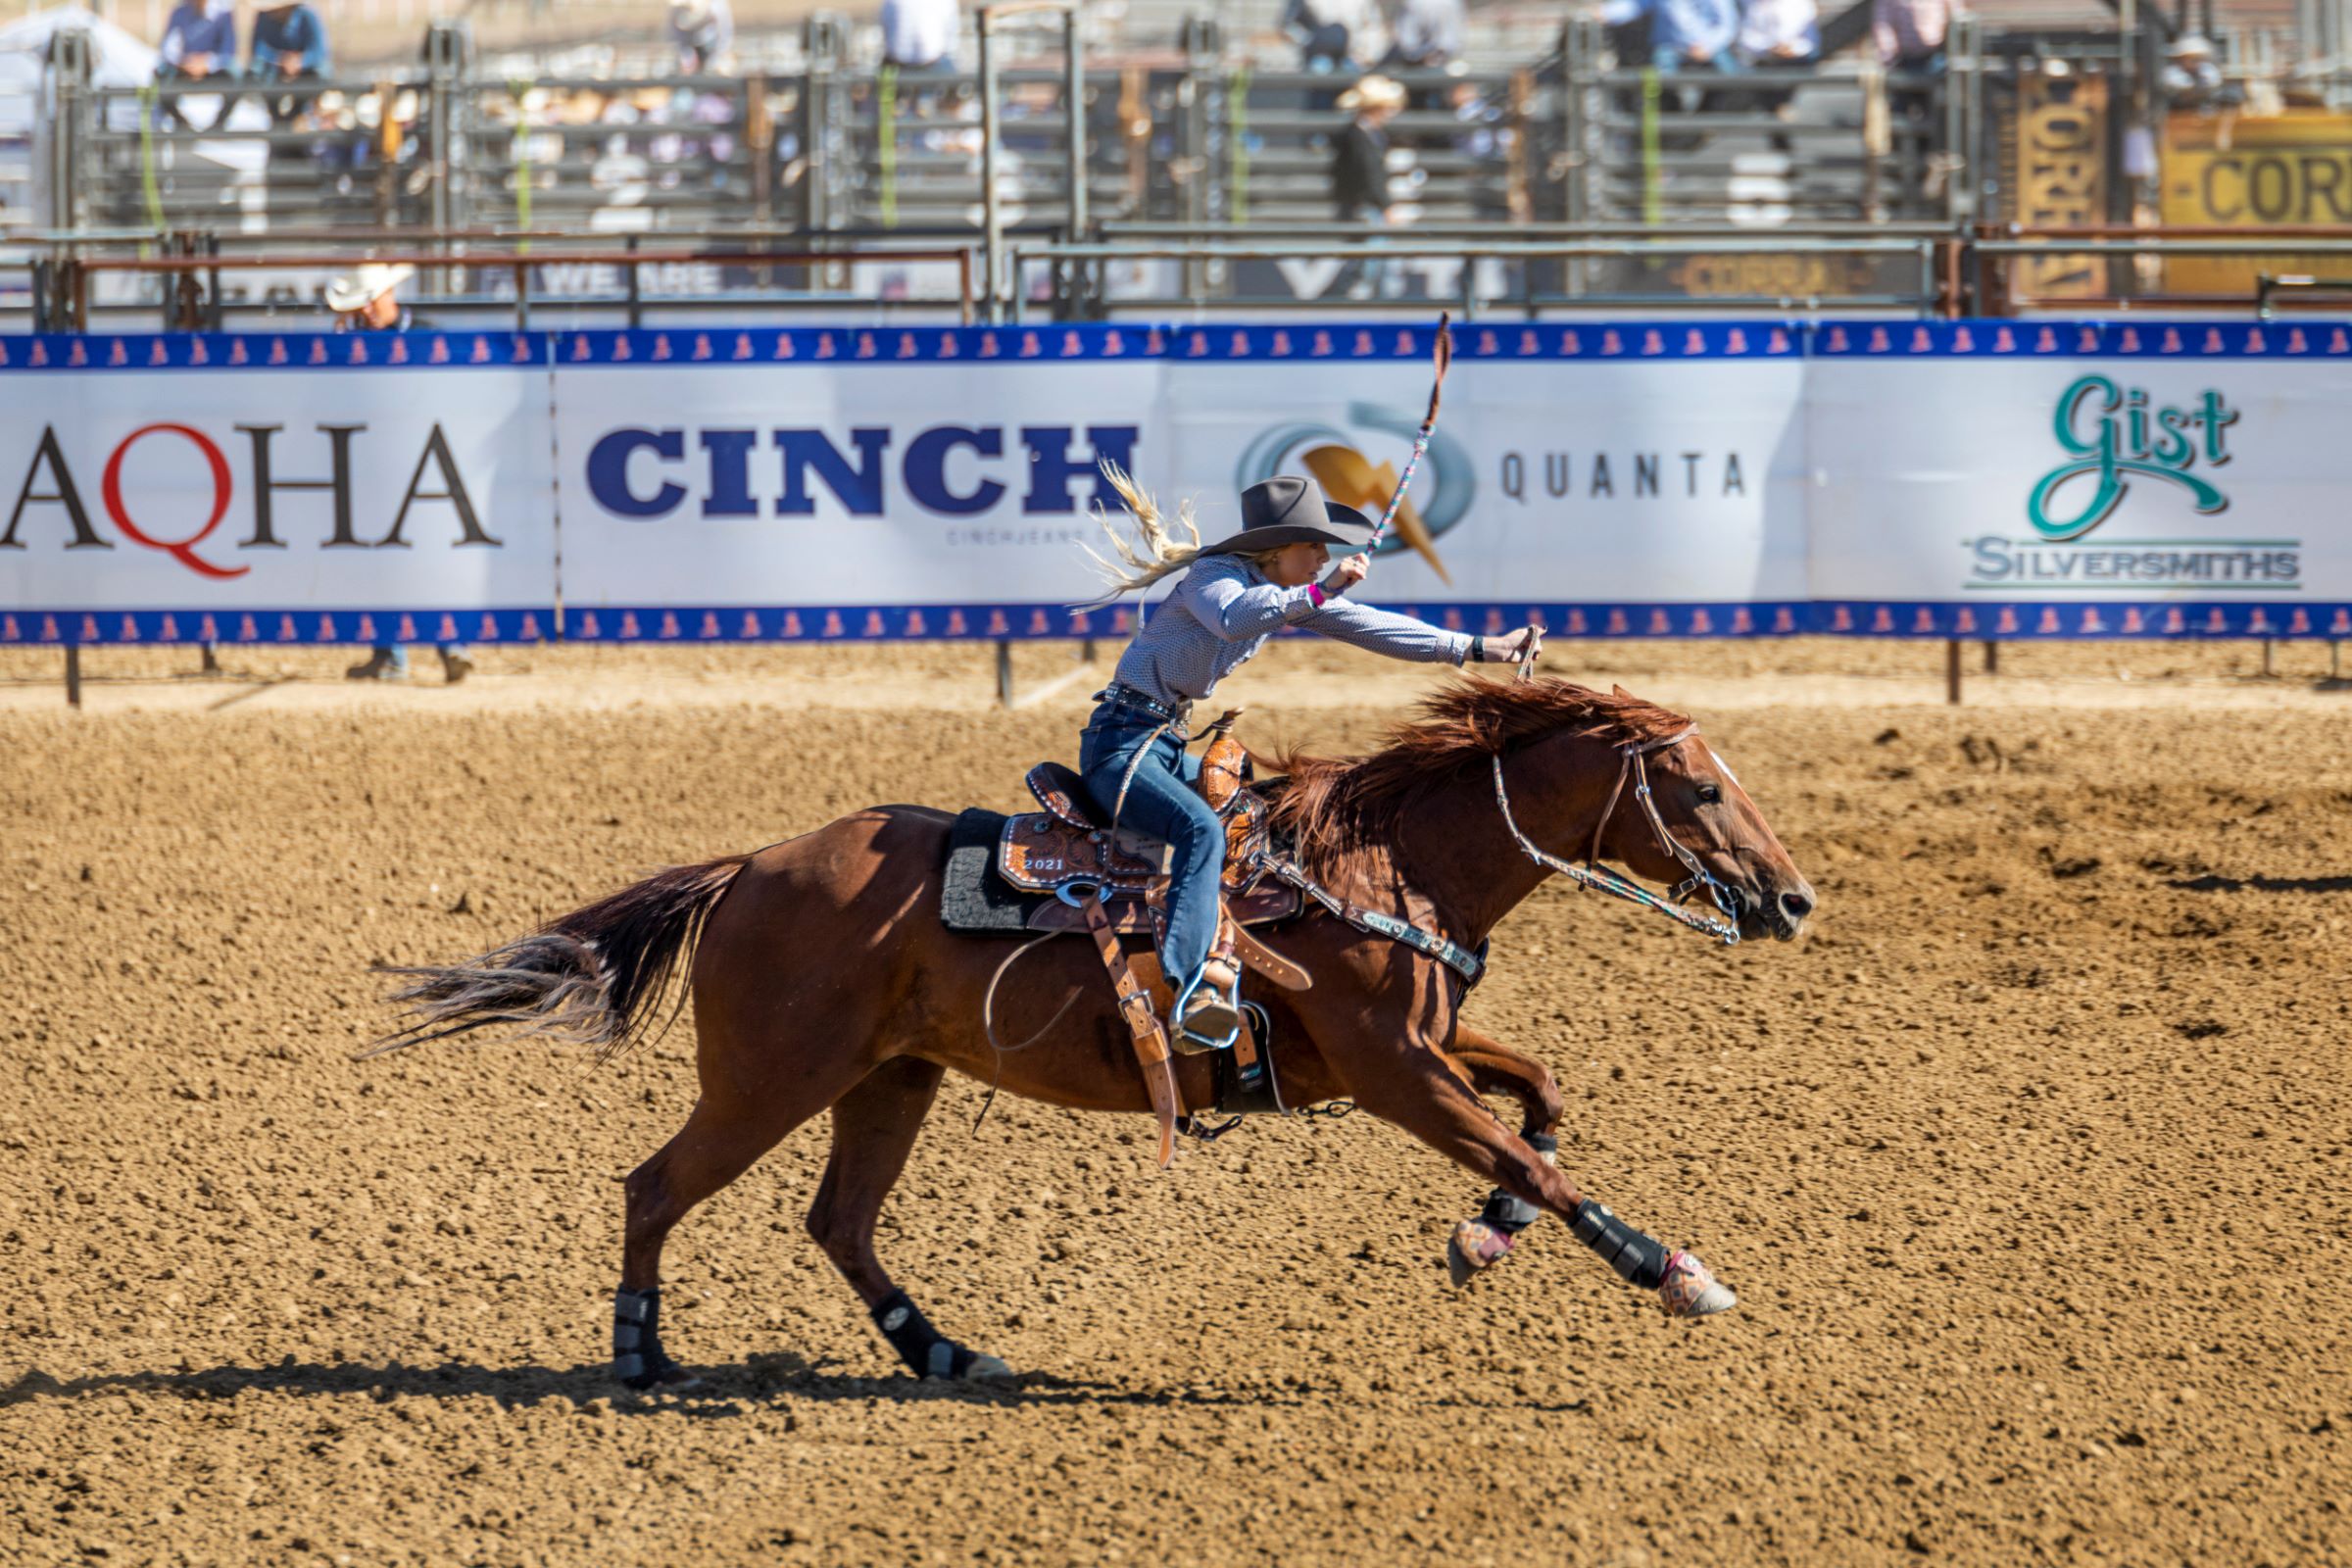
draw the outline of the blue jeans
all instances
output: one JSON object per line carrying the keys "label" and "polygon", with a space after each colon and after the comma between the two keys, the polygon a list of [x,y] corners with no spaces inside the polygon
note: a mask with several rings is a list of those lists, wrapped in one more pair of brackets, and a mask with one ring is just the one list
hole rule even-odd
{"label": "blue jeans", "polygon": [[[1198,976],[1214,941],[1225,842],[1224,822],[1192,786],[1200,764],[1171,734],[1153,741],[1130,781],[1117,823],[1157,835],[1174,847],[1166,930],[1160,950],[1161,972],[1175,991]],[[1102,817],[1108,820],[1130,763],[1159,720],[1114,701],[1101,704],[1081,736],[1080,770]]]}

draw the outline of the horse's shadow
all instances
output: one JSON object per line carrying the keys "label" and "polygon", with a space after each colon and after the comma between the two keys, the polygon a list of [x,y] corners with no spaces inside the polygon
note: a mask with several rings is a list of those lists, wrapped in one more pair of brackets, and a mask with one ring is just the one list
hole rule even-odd
{"label": "horse's shadow", "polygon": [[488,1396],[507,1408],[560,1402],[581,1409],[603,1400],[614,1415],[660,1414],[707,1419],[744,1415],[761,1406],[799,1401],[876,1400],[991,1405],[1264,1405],[1301,1402],[1293,1396],[1241,1395],[1194,1389],[1133,1389],[1031,1372],[1007,1383],[966,1383],[841,1373],[791,1351],[757,1354],[739,1363],[692,1367],[703,1384],[693,1391],[644,1396],[623,1388],[602,1362],[562,1368],[531,1364],[493,1368],[466,1362],[428,1364],[303,1363],[287,1357],[276,1364],[107,1374],[62,1380],[35,1369],[0,1390],[0,1411],[43,1399],[67,1399],[121,1391],[195,1399],[225,1398],[247,1390],[313,1396],[367,1396],[384,1403],[402,1396],[453,1399]]}
{"label": "horse's shadow", "polygon": [[[402,1396],[455,1399],[488,1396],[508,1408],[562,1402],[580,1410],[600,1401],[616,1417],[660,1415],[705,1420],[737,1417],[795,1402],[875,1401],[1012,1407],[1166,1406],[1299,1407],[1348,1396],[1298,1385],[1280,1392],[1123,1387],[1031,1371],[1006,1384],[964,1383],[842,1373],[793,1352],[769,1352],[732,1364],[693,1366],[703,1386],[684,1394],[638,1395],[621,1386],[602,1362],[558,1369],[533,1363],[494,1368],[460,1361],[431,1364],[301,1363],[290,1357],[267,1366],[220,1365],[203,1369],[119,1373],[61,1380],[35,1369],[0,1390],[0,1411],[43,1399],[62,1400],[121,1391],[198,1400],[231,1397],[247,1390],[325,1396],[361,1395],[385,1403]],[[1517,1403],[1515,1407],[1553,1413],[1592,1413],[1588,1398]],[[1424,1403],[1485,1407],[1474,1399],[1449,1397]]]}

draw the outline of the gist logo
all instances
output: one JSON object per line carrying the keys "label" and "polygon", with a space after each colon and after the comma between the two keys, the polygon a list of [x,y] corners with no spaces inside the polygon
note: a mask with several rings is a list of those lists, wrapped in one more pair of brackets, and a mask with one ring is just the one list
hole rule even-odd
{"label": "gist logo", "polygon": [[2123,388],[2106,375],[2088,374],[2074,381],[2059,398],[2052,422],[2056,440],[2072,458],[2042,476],[2026,502],[2029,521],[2039,536],[2064,542],[2087,534],[2114,513],[2129,493],[2132,476],[2164,480],[2186,489],[2200,514],[2217,514],[2229,508],[2228,497],[2197,468],[2218,468],[2230,461],[2226,431],[2240,418],[2219,392],[2208,390],[2189,408],[2156,406],[2143,388]]}

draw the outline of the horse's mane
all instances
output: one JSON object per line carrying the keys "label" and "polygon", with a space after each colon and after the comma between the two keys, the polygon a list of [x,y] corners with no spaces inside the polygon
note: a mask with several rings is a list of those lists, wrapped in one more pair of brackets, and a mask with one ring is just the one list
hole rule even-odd
{"label": "horse's mane", "polygon": [[1669,738],[1690,726],[1689,717],[1628,694],[1605,694],[1549,677],[1520,684],[1462,676],[1419,701],[1415,716],[1391,725],[1384,749],[1359,758],[1321,758],[1294,752],[1259,759],[1289,778],[1269,795],[1273,824],[1292,835],[1302,865],[1320,875],[1338,856],[1365,844],[1394,843],[1401,819],[1428,795],[1489,765],[1488,758],[1540,738],[1566,732],[1626,746]]}

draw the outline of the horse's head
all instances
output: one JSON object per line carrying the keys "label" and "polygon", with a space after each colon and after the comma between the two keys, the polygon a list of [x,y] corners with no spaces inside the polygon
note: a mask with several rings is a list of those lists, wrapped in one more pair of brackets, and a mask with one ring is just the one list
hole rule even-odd
{"label": "horse's head", "polygon": [[[1738,923],[1742,938],[1793,939],[1818,903],[1814,892],[1732,770],[1693,728],[1680,738],[1642,747],[1625,765],[1647,782],[1655,822],[1628,782],[1602,830],[1601,852],[1643,878],[1677,884],[1699,868],[1725,888],[1738,906]],[[1695,867],[1675,853],[1677,846],[1696,862]],[[1660,843],[1661,829],[1673,843]]]}

